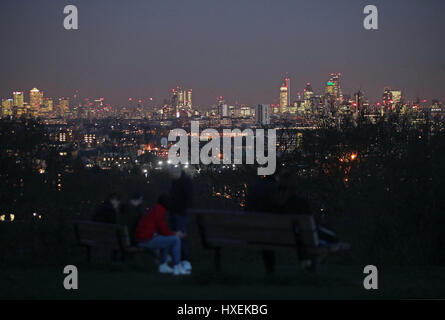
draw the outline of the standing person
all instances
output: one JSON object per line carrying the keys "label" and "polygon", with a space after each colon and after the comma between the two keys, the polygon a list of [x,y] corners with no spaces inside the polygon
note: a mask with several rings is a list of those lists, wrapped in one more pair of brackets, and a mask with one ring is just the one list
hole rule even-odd
{"label": "standing person", "polygon": [[187,230],[188,222],[187,209],[191,208],[192,204],[193,190],[193,185],[191,180],[181,168],[177,167],[173,167],[169,169],[169,173],[172,180],[172,183],[169,196],[171,203],[169,210],[171,215],[171,219],[172,229],[179,230],[186,236],[182,240],[182,264],[185,269],[191,271],[192,267],[190,261],[190,250],[187,238]]}
{"label": "standing person", "polygon": [[142,216],[146,211],[144,204],[144,200],[142,195],[138,193],[134,193],[131,197],[126,205],[122,209],[122,213],[118,217],[118,224],[127,226],[130,237],[132,247],[133,246],[137,245],[136,241],[134,236],[138,222]]}
{"label": "standing person", "polygon": [[[159,272],[177,275],[187,275],[191,273],[184,269],[181,263],[181,239],[185,235],[180,231],[174,232],[169,229],[165,217],[168,204],[168,198],[165,196],[161,196],[158,200],[156,205],[145,214],[141,218],[136,228],[135,234],[135,238],[139,246],[154,249],[160,249],[161,255],[160,264],[158,268]],[[172,269],[167,262],[167,258],[169,251],[172,257],[173,267]]]}
{"label": "standing person", "polygon": [[93,215],[92,220],[95,222],[105,223],[112,224],[118,224],[118,217],[120,214],[120,197],[116,194],[110,194],[105,201],[100,204]]}

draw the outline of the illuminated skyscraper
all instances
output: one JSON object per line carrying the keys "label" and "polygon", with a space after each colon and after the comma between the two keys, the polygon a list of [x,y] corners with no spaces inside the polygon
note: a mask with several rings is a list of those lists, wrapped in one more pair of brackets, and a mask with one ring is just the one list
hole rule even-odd
{"label": "illuminated skyscraper", "polygon": [[187,92],[187,98],[186,105],[191,109],[193,108],[192,99],[192,89],[189,89]]}
{"label": "illuminated skyscraper", "polygon": [[184,106],[185,104],[185,95],[183,90],[179,88],[178,89],[177,93],[178,95],[178,105],[180,106]]}
{"label": "illuminated skyscraper", "polygon": [[18,107],[23,107],[24,105],[24,96],[23,92],[13,92],[13,106]]}
{"label": "illuminated skyscraper", "polygon": [[392,109],[393,100],[392,99],[392,91],[390,87],[385,87],[382,99],[383,105],[385,109],[385,110],[389,111],[388,110]]}
{"label": "illuminated skyscraper", "polygon": [[280,87],[280,113],[284,113],[288,112],[289,104],[288,86],[287,88],[286,83],[282,83],[284,84]]}
{"label": "illuminated skyscraper", "polygon": [[2,101],[2,114],[1,112],[2,117],[8,117],[13,115],[13,99],[6,99]]}
{"label": "illuminated skyscraper", "polygon": [[58,108],[58,112],[60,116],[65,117],[69,114],[69,99],[67,98],[60,98],[59,101]]}
{"label": "illuminated skyscraper", "polygon": [[360,89],[358,92],[354,94],[354,100],[352,105],[353,109],[352,111],[363,111],[361,110],[366,109],[369,107],[369,103],[364,94]]}
{"label": "illuminated skyscraper", "polygon": [[392,109],[395,109],[400,106],[400,105],[402,101],[402,91],[398,90],[391,90],[392,104]]}
{"label": "illuminated skyscraper", "polygon": [[45,98],[44,101],[43,105],[44,105],[45,112],[52,112],[53,110],[53,99],[49,98]]}
{"label": "illuminated skyscraper", "polygon": [[40,107],[43,103],[43,92],[41,92],[36,88],[32,88],[34,89],[30,90],[30,111],[32,116],[35,117],[38,115]]}
{"label": "illuminated skyscraper", "polygon": [[304,91],[304,101],[309,100],[313,97],[314,93],[312,88],[311,83],[307,83],[305,88]]}
{"label": "illuminated skyscraper", "polygon": [[287,89],[287,97],[288,95],[287,105],[288,107],[291,106],[291,97],[290,82],[290,78],[288,77],[286,77],[285,81]]}
{"label": "illuminated skyscraper", "polygon": [[304,91],[303,100],[304,98],[304,106],[305,112],[309,112],[309,114],[312,110],[312,99],[314,95],[314,93],[312,87],[310,83],[307,83],[305,88]]}
{"label": "illuminated skyscraper", "polygon": [[13,92],[13,113],[14,113],[16,117],[20,117],[25,113],[24,100],[24,93],[22,92]]}
{"label": "illuminated skyscraper", "polygon": [[343,100],[343,95],[340,81],[341,73],[332,73],[328,82],[326,83],[325,94],[330,95],[334,100],[338,102],[342,102]]}

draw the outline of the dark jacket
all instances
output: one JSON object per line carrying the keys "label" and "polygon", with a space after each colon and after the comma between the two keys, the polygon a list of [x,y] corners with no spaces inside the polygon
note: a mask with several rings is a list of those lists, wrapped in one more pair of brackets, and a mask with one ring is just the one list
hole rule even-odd
{"label": "dark jacket", "polygon": [[99,205],[94,214],[93,213],[92,221],[102,223],[113,224],[117,224],[118,218],[118,212],[114,209],[112,205],[109,201],[105,201]]}
{"label": "dark jacket", "polygon": [[192,207],[193,193],[193,185],[191,179],[183,172],[179,179],[173,181],[170,191],[169,198],[169,211],[173,214],[186,215],[186,210]]}
{"label": "dark jacket", "polygon": [[118,215],[118,224],[127,226],[130,237],[131,243],[133,245],[137,244],[134,236],[138,222],[146,211],[146,208],[142,204],[137,206],[129,203],[124,206],[122,210],[122,214]]}

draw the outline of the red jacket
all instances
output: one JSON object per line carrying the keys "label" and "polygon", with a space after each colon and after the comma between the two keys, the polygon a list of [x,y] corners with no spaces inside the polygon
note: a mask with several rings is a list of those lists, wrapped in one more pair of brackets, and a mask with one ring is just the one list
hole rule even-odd
{"label": "red jacket", "polygon": [[154,238],[155,233],[159,235],[170,236],[176,234],[170,230],[164,217],[167,209],[160,204],[158,204],[142,216],[136,228],[135,236],[136,242],[144,242],[149,241]]}

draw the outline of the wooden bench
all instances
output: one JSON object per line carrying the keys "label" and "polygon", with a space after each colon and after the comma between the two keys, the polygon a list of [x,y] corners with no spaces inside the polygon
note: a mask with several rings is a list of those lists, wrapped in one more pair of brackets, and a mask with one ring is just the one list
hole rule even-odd
{"label": "wooden bench", "polygon": [[116,259],[122,261],[136,253],[141,252],[153,252],[150,250],[137,247],[132,247],[128,230],[126,226],[110,224],[99,223],[87,221],[75,221],[73,222],[77,240],[79,245],[84,246],[88,248],[88,261],[96,263],[109,263]]}
{"label": "wooden bench", "polygon": [[[279,248],[288,248],[296,251],[300,262],[310,263],[310,270],[316,271],[324,258],[330,253],[348,249],[348,245],[344,244],[327,246],[320,246],[315,220],[311,215],[284,215],[269,213],[258,213],[236,212],[192,209],[189,213],[196,216],[199,231],[204,248],[215,250],[215,267],[220,270],[221,264],[221,248],[226,247],[238,247],[255,248],[265,250],[273,250]],[[266,265],[266,270],[269,274],[273,272],[273,267]]]}

